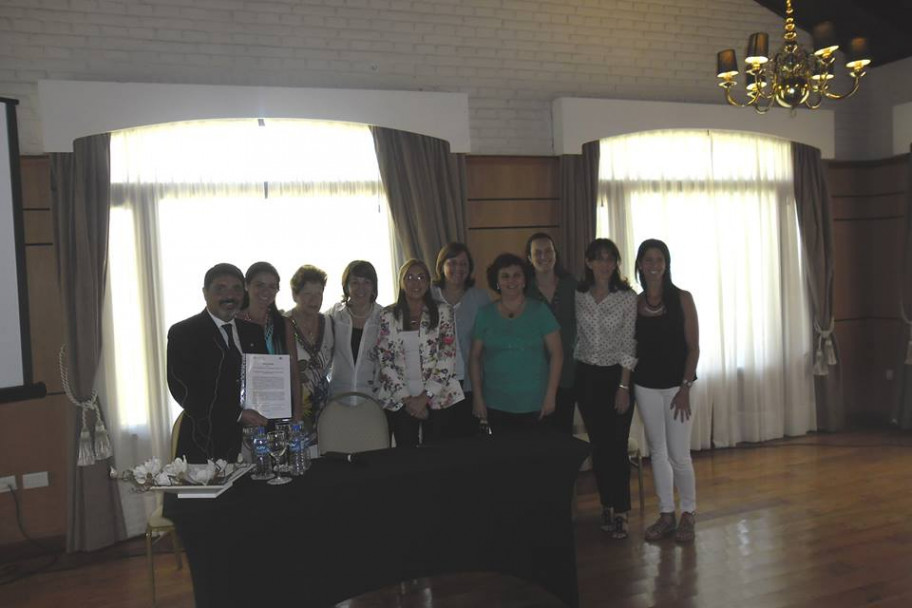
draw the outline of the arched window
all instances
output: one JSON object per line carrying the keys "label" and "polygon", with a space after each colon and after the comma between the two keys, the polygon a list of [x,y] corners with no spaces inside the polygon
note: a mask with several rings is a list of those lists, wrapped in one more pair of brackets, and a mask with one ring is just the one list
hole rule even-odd
{"label": "arched window", "polygon": [[[392,228],[371,134],[367,126],[299,120],[249,119],[168,124],[115,132],[111,138],[111,171],[112,193],[109,247],[109,270],[104,338],[103,385],[120,431],[114,439],[119,466],[131,466],[151,454],[166,453],[172,422],[180,410],[167,393],[165,378],[165,350],[167,331],[172,324],[201,311],[204,305],[201,289],[205,270],[219,262],[232,262],[243,271],[255,261],[266,260],[276,266],[282,278],[277,304],[281,310],[294,306],[288,281],[301,264],[314,264],[329,273],[323,304],[327,306],[341,298],[341,273],[352,259],[372,261],[380,278],[378,303],[391,303],[395,279]],[[142,509],[126,509],[129,527],[146,522]]]}
{"label": "arched window", "polygon": [[660,238],[670,246],[674,283],[694,294],[700,325],[701,356],[694,393],[696,408],[692,447],[730,446],[742,441],[759,441],[790,435],[800,435],[816,428],[812,378],[811,330],[793,192],[791,155],[788,142],[753,134],[699,131],[647,132],[601,140],[597,234],[614,239],[622,250],[624,272],[634,281],[635,248],[646,238]]}

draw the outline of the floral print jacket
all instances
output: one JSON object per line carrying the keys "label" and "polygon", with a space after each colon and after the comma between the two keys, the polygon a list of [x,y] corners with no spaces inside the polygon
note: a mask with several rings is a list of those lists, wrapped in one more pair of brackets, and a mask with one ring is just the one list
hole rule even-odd
{"label": "floral print jacket", "polygon": [[[425,391],[430,396],[430,409],[443,409],[463,399],[464,395],[455,372],[457,346],[453,310],[448,304],[440,303],[439,308],[439,322],[437,328],[431,328],[428,310],[423,311],[418,332],[419,357]],[[394,411],[402,408],[404,399],[410,396],[407,379],[405,346],[399,325],[394,316],[393,306],[385,307],[380,315],[378,339],[373,355],[377,359],[372,387],[375,395],[385,409]]]}

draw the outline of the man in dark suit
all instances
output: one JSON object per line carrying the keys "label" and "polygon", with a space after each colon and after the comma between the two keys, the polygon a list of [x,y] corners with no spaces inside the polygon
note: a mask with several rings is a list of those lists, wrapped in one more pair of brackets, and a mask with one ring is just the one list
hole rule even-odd
{"label": "man in dark suit", "polygon": [[206,307],[202,312],[173,325],[168,331],[167,362],[168,390],[185,411],[179,431],[177,455],[186,457],[189,462],[205,463],[207,459],[223,458],[231,462],[236,459],[241,445],[241,427],[247,425],[264,425],[269,421],[256,411],[243,408],[240,402],[240,382],[243,353],[267,354],[263,330],[256,325],[234,318],[241,307],[245,290],[243,273],[231,264],[221,263],[211,268],[205,275],[203,291]]}

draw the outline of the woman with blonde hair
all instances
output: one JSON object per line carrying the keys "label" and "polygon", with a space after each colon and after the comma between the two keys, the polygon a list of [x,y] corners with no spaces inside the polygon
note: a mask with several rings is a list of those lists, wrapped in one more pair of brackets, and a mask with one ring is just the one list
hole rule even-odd
{"label": "woman with blonde hair", "polygon": [[424,443],[436,441],[446,436],[448,427],[453,424],[451,406],[465,398],[455,373],[457,346],[452,307],[434,301],[430,293],[430,273],[425,263],[411,258],[399,270],[399,293],[396,303],[383,309],[380,316],[373,387],[375,395],[387,412],[390,427],[398,447],[418,446],[420,434]]}

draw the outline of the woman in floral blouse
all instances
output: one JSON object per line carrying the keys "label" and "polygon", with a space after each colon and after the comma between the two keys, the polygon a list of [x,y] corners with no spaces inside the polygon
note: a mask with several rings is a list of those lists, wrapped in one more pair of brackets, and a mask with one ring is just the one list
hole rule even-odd
{"label": "woman in floral blouse", "polygon": [[292,395],[294,419],[303,421],[308,429],[315,430],[318,417],[328,398],[328,374],[332,360],[334,341],[332,329],[325,316],[320,312],[327,276],[325,272],[311,265],[304,265],[297,270],[291,280],[291,289],[296,306],[288,313],[286,325],[288,351],[295,354],[297,362],[292,374],[293,391]]}
{"label": "woman in floral blouse", "polygon": [[448,407],[462,400],[464,396],[455,372],[457,345],[452,307],[444,303],[435,303],[430,292],[430,272],[423,262],[411,258],[399,270],[399,293],[396,303],[381,311],[378,339],[375,355],[377,359],[373,388],[375,395],[386,410],[391,430],[399,447],[416,446],[419,441],[419,427],[425,444],[446,436],[446,427],[453,423]]}

